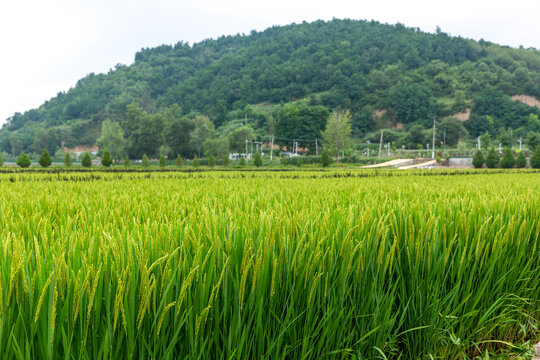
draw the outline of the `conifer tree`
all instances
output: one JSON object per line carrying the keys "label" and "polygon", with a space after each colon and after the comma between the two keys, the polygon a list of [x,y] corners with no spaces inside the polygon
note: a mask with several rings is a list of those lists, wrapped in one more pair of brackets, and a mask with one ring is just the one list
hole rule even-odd
{"label": "conifer tree", "polygon": [[150,163],[147,155],[145,153],[142,158],[142,166],[145,167],[149,167],[150,165]]}
{"label": "conifer tree", "polygon": [[73,166],[72,165],[72,161],[71,157],[69,153],[66,153],[64,157],[64,166],[69,167]]}
{"label": "conifer tree", "polygon": [[493,149],[495,148],[491,148],[491,150],[489,151],[485,162],[487,167],[490,168],[497,168],[499,165],[500,158],[498,153]]}
{"label": "conifer tree", "polygon": [[103,166],[109,167],[111,166],[113,161],[111,156],[108,150],[106,148],[105,150],[102,157],[101,162]]}
{"label": "conifer tree", "polygon": [[92,163],[91,157],[89,153],[87,152],[86,152],[83,157],[81,161],[82,166],[85,167],[91,167]]}
{"label": "conifer tree", "polygon": [[473,158],[472,163],[475,168],[482,168],[483,164],[484,166],[485,159],[483,155],[481,150],[479,150],[474,154]]}

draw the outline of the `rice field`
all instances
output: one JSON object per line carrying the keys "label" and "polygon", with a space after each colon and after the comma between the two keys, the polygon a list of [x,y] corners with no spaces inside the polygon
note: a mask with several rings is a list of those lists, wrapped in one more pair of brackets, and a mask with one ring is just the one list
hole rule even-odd
{"label": "rice field", "polygon": [[0,354],[2,359],[444,359],[527,358],[528,345],[540,341],[540,174],[532,172],[437,173],[433,172],[227,172],[187,173],[0,173]]}

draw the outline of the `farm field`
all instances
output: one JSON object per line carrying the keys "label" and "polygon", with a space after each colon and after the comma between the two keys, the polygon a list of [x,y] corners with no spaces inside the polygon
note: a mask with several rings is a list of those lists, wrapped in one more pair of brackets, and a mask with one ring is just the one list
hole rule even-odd
{"label": "farm field", "polygon": [[531,343],[540,341],[540,174],[533,171],[351,171],[225,172],[9,172],[0,174],[0,358],[5,359],[471,359],[488,357],[527,358]]}

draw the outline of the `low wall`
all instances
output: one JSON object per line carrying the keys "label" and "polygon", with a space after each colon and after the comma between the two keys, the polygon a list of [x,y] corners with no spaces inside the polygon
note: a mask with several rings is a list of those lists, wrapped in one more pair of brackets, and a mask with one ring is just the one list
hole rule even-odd
{"label": "low wall", "polygon": [[463,166],[472,167],[472,158],[449,158],[448,165],[451,166]]}

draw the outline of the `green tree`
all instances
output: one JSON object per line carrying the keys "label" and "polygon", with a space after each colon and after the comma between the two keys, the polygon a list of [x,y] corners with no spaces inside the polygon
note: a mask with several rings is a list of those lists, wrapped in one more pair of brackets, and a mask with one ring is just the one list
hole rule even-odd
{"label": "green tree", "polygon": [[150,166],[150,162],[148,157],[145,153],[142,158],[142,166],[144,167],[148,167]]}
{"label": "green tree", "polygon": [[487,149],[490,147],[491,143],[491,138],[490,134],[487,132],[480,136],[480,140],[482,148]]}
{"label": "green tree", "polygon": [[283,145],[290,146],[291,142],[283,138],[302,140],[302,144],[307,147],[311,148],[315,148],[315,139],[319,138],[321,133],[324,129],[329,116],[329,112],[327,108],[321,105],[311,106],[305,101],[297,101],[288,103],[277,113],[277,117],[275,125],[275,130],[278,144]]}
{"label": "green tree", "polygon": [[26,168],[30,166],[31,162],[29,157],[26,153],[22,152],[17,158],[16,160],[16,164],[22,168]]}
{"label": "green tree", "polygon": [[256,167],[260,167],[262,164],[262,158],[259,152],[256,152],[254,156],[254,164]]}
{"label": "green tree", "polygon": [[485,161],[482,151],[478,150],[474,155],[473,158],[472,163],[475,168],[482,168],[483,165]]}
{"label": "green tree", "polygon": [[16,160],[16,164],[22,168],[26,168],[30,166],[31,162],[29,157],[26,153],[22,152],[17,158]]}
{"label": "green tree", "polygon": [[214,125],[208,116],[200,115],[195,116],[195,122],[196,126],[191,135],[191,141],[192,145],[196,152],[199,156],[203,154],[203,144],[214,135],[215,130]]}
{"label": "green tree", "polygon": [[1,155],[0,156],[0,167],[3,166],[4,162],[3,164],[3,159]]}
{"label": "green tree", "polygon": [[125,152],[125,145],[124,132],[119,123],[108,119],[107,119],[101,123],[101,137],[97,140],[97,144],[100,149],[107,149],[110,157],[115,160],[120,160]]}
{"label": "green tree", "polygon": [[246,165],[246,161],[244,157],[242,157],[241,159],[240,157],[239,166],[241,167],[245,167]]}
{"label": "green tree", "polygon": [[230,160],[228,155],[224,155],[222,161],[222,166],[225,167],[229,167],[230,165]]}
{"label": "green tree", "polygon": [[326,149],[322,151],[321,158],[321,165],[324,167],[329,167],[331,159],[330,160],[330,156],[327,150]]}
{"label": "green tree", "polygon": [[302,167],[303,165],[303,158],[299,156],[300,157],[296,157],[296,166],[298,167]]}
{"label": "green tree", "polygon": [[182,167],[183,165],[183,160],[182,158],[179,154],[177,155],[176,164],[178,167]]}
{"label": "green tree", "polygon": [[199,167],[199,163],[197,155],[195,155],[193,160],[192,162],[192,166],[193,168],[197,168]]}
{"label": "green tree", "polygon": [[540,132],[528,132],[526,138],[526,142],[530,150],[533,151],[539,146],[540,146]]}
{"label": "green tree", "polygon": [[130,167],[130,160],[127,154],[125,157],[124,164],[124,165],[127,169],[127,167]]}
{"label": "green tree", "polygon": [[47,149],[44,149],[39,159],[39,164],[43,167],[47,167],[51,165],[52,163],[52,161]]}
{"label": "green tree", "polygon": [[499,165],[500,158],[498,153],[493,149],[495,148],[491,148],[489,151],[485,162],[487,167],[490,168],[497,168]]}
{"label": "green tree", "polygon": [[540,169],[540,145],[536,147],[536,149],[532,155],[530,159],[530,162],[531,168]]}
{"label": "green tree", "polygon": [[350,140],[351,131],[351,118],[350,113],[347,109],[346,111],[334,111],[327,121],[326,127],[322,135],[325,145],[336,152],[337,159],[339,160],[339,155],[340,151],[345,149]]}
{"label": "green tree", "polygon": [[165,167],[166,163],[165,156],[162,154],[160,157],[159,162],[159,166],[161,167]]}
{"label": "green tree", "polygon": [[90,154],[87,152],[86,152],[83,157],[81,161],[82,166],[85,167],[91,167],[92,163],[92,160]]}
{"label": "green tree", "polygon": [[511,149],[506,147],[503,151],[503,157],[501,161],[500,162],[500,167],[506,169],[513,168],[515,164],[515,159]]}
{"label": "green tree", "polygon": [[72,165],[72,160],[70,154],[67,152],[66,151],[64,158],[64,165],[67,167],[71,167]]}
{"label": "green tree", "polygon": [[101,161],[102,165],[106,167],[110,167],[112,164],[113,160],[110,153],[109,153],[108,149],[105,149]]}
{"label": "green tree", "polygon": [[215,166],[215,159],[213,155],[211,153],[208,159],[208,163],[211,168],[214,168]]}
{"label": "green tree", "polygon": [[515,164],[516,168],[525,168],[527,163],[527,160],[524,152],[522,151],[520,151],[517,156]]}

